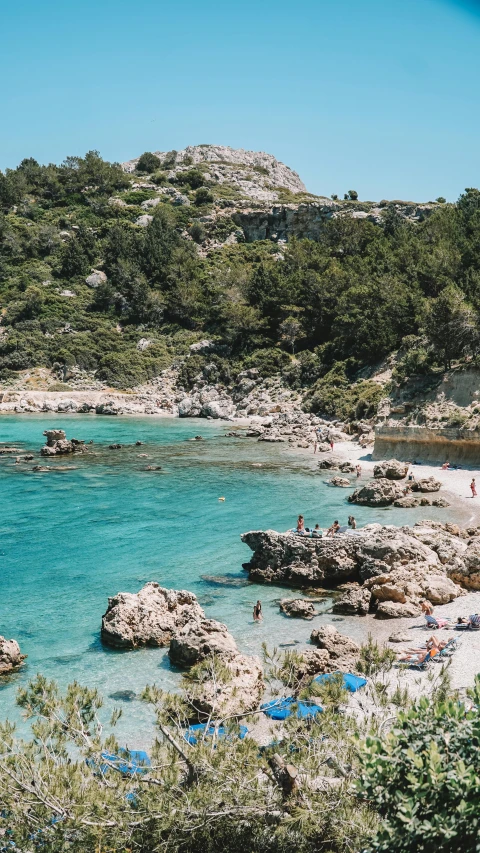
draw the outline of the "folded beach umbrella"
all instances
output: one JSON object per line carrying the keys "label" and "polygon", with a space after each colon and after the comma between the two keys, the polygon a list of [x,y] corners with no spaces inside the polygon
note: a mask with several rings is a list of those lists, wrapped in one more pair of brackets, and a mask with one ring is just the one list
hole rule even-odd
{"label": "folded beach umbrella", "polygon": [[330,681],[335,676],[342,674],[344,686],[349,692],[356,692],[367,684],[367,680],[360,676],[355,675],[351,673],[341,673],[338,671],[333,673],[328,673],[322,674],[314,678],[314,681],[318,683],[324,683]]}
{"label": "folded beach umbrella", "polygon": [[[203,723],[201,724],[196,724],[189,727],[184,734],[184,739],[192,745],[196,745],[198,743],[198,739],[203,736],[212,737],[215,731],[215,725],[210,725],[207,730],[207,725]],[[232,736],[233,732],[230,730],[226,730],[224,726],[219,726],[217,730],[217,738],[222,739]],[[247,726],[240,725],[238,736],[242,741],[248,732]]]}
{"label": "folded beach umbrella", "polygon": [[287,697],[289,698],[277,699],[261,705],[261,710],[270,718],[274,720],[284,720],[291,716],[293,712],[293,706],[296,706],[296,715],[298,719],[314,718],[317,714],[322,713],[323,709],[318,705],[314,703],[297,700],[293,697]]}

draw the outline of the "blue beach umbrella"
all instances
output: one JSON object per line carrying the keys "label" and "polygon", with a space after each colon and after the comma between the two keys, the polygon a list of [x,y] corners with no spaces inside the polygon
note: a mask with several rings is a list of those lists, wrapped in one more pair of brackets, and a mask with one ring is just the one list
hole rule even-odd
{"label": "blue beach umbrella", "polygon": [[367,684],[367,680],[360,676],[355,675],[351,673],[341,673],[338,671],[333,673],[328,673],[322,674],[314,678],[315,683],[325,683],[332,680],[332,678],[338,675],[342,675],[344,687],[350,692],[356,692]]}

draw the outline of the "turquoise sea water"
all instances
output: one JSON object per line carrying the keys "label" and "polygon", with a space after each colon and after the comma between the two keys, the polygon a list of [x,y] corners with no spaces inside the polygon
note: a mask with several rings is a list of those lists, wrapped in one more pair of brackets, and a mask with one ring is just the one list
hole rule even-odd
{"label": "turquoise sea water", "polygon": [[[148,682],[174,689],[180,676],[170,668],[165,650],[151,649],[120,653],[104,649],[99,638],[101,618],[109,597],[119,591],[136,592],[146,581],[155,580],[168,587],[189,589],[197,595],[207,614],[226,623],[242,650],[257,654],[264,640],[271,646],[294,638],[307,643],[312,624],[280,615],[277,602],[286,590],[249,584],[242,565],[252,554],[240,540],[240,533],[252,529],[286,529],[293,526],[300,511],[308,524],[329,525],[335,517],[344,523],[352,507],[346,503],[347,490],[330,488],[316,469],[316,459],[251,439],[226,438],[227,425],[195,420],[49,415],[1,416],[0,440],[36,453],[35,461],[17,466],[12,458],[0,455],[0,634],[17,639],[28,658],[26,667],[12,678],[0,680],[0,718],[18,718],[14,703],[16,687],[39,672],[57,680],[62,687],[74,679],[103,691],[107,710],[118,704],[110,695],[128,689],[137,694]],[[32,466],[38,463],[44,428],[64,428],[69,436],[95,441],[87,455],[42,461],[53,468],[59,465],[75,466],[74,470],[33,473]],[[139,700],[124,703],[124,716],[117,731],[132,748],[147,743],[151,733],[151,713]],[[425,510],[374,510],[355,507],[357,522],[410,523],[425,515]],[[252,607],[259,596],[265,613],[263,624],[252,623]],[[445,518],[445,510],[428,510],[429,517]],[[162,465],[162,471],[144,471],[146,465]],[[119,450],[108,450],[110,443],[130,445]],[[221,576],[224,582],[212,581],[210,576]],[[191,441],[199,433],[205,441]],[[330,622],[329,614],[317,619]],[[132,446],[139,439],[144,446]]]}

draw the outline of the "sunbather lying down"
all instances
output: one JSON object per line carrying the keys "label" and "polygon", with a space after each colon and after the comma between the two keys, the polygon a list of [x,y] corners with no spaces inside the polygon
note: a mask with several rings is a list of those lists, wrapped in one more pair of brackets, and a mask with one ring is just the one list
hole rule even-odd
{"label": "sunbather lying down", "polygon": [[457,620],[457,626],[464,625],[475,630],[480,629],[480,614],[473,614],[468,617],[459,617]]}
{"label": "sunbather lying down", "polygon": [[440,639],[433,634],[427,641],[425,645],[420,648],[409,648],[397,653],[401,656],[410,655],[421,655],[432,650],[441,651],[452,641],[448,639]]}
{"label": "sunbather lying down", "polygon": [[440,651],[436,648],[429,649],[417,650],[414,652],[408,654],[400,653],[404,657],[398,657],[398,661],[402,663],[411,663],[420,664],[424,662],[427,657],[430,659],[434,657]]}

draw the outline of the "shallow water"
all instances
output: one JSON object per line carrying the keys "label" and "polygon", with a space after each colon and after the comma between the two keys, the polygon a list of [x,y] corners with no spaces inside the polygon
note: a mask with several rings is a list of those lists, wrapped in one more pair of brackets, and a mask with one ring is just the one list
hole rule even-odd
{"label": "shallow water", "polygon": [[[148,682],[174,689],[180,676],[170,668],[165,650],[151,649],[120,653],[103,648],[98,635],[108,597],[119,591],[135,591],[152,579],[167,587],[186,588],[196,593],[207,614],[226,623],[244,652],[258,653],[264,640],[270,646],[291,641],[307,642],[313,624],[280,615],[277,602],[286,590],[249,584],[241,563],[249,560],[251,552],[240,540],[240,533],[252,529],[286,529],[293,526],[300,511],[309,525],[327,526],[336,518],[345,523],[351,508],[345,500],[350,491],[327,487],[313,457],[285,452],[285,448],[248,439],[225,438],[228,426],[201,420],[105,417],[68,415],[1,416],[0,440],[36,453],[35,461],[16,465],[11,457],[0,456],[0,486],[3,505],[0,520],[0,634],[16,638],[29,659],[22,672],[0,682],[0,719],[18,717],[14,704],[16,688],[38,672],[55,679],[63,687],[74,679],[102,690],[107,711],[120,702],[109,696],[122,690],[138,694]],[[73,470],[34,473],[44,428],[64,428],[69,436],[95,441],[88,454],[41,461],[53,469],[59,465],[75,466]],[[125,714],[117,730],[131,748],[147,743],[151,735],[151,712],[137,699],[122,704]],[[354,508],[358,524],[373,522],[404,524],[425,517],[426,510],[377,509]],[[252,607],[258,596],[263,602],[264,622],[252,623]],[[343,627],[355,636],[362,633],[361,620],[346,620]],[[452,510],[428,509],[428,518],[451,519]],[[329,614],[315,618],[313,625],[332,620]],[[130,445],[119,450],[108,450],[110,443]],[[161,471],[145,471],[146,465],[161,465]],[[197,433],[205,440],[191,441]],[[318,608],[328,610],[328,600]],[[139,439],[144,446],[132,446]]]}

